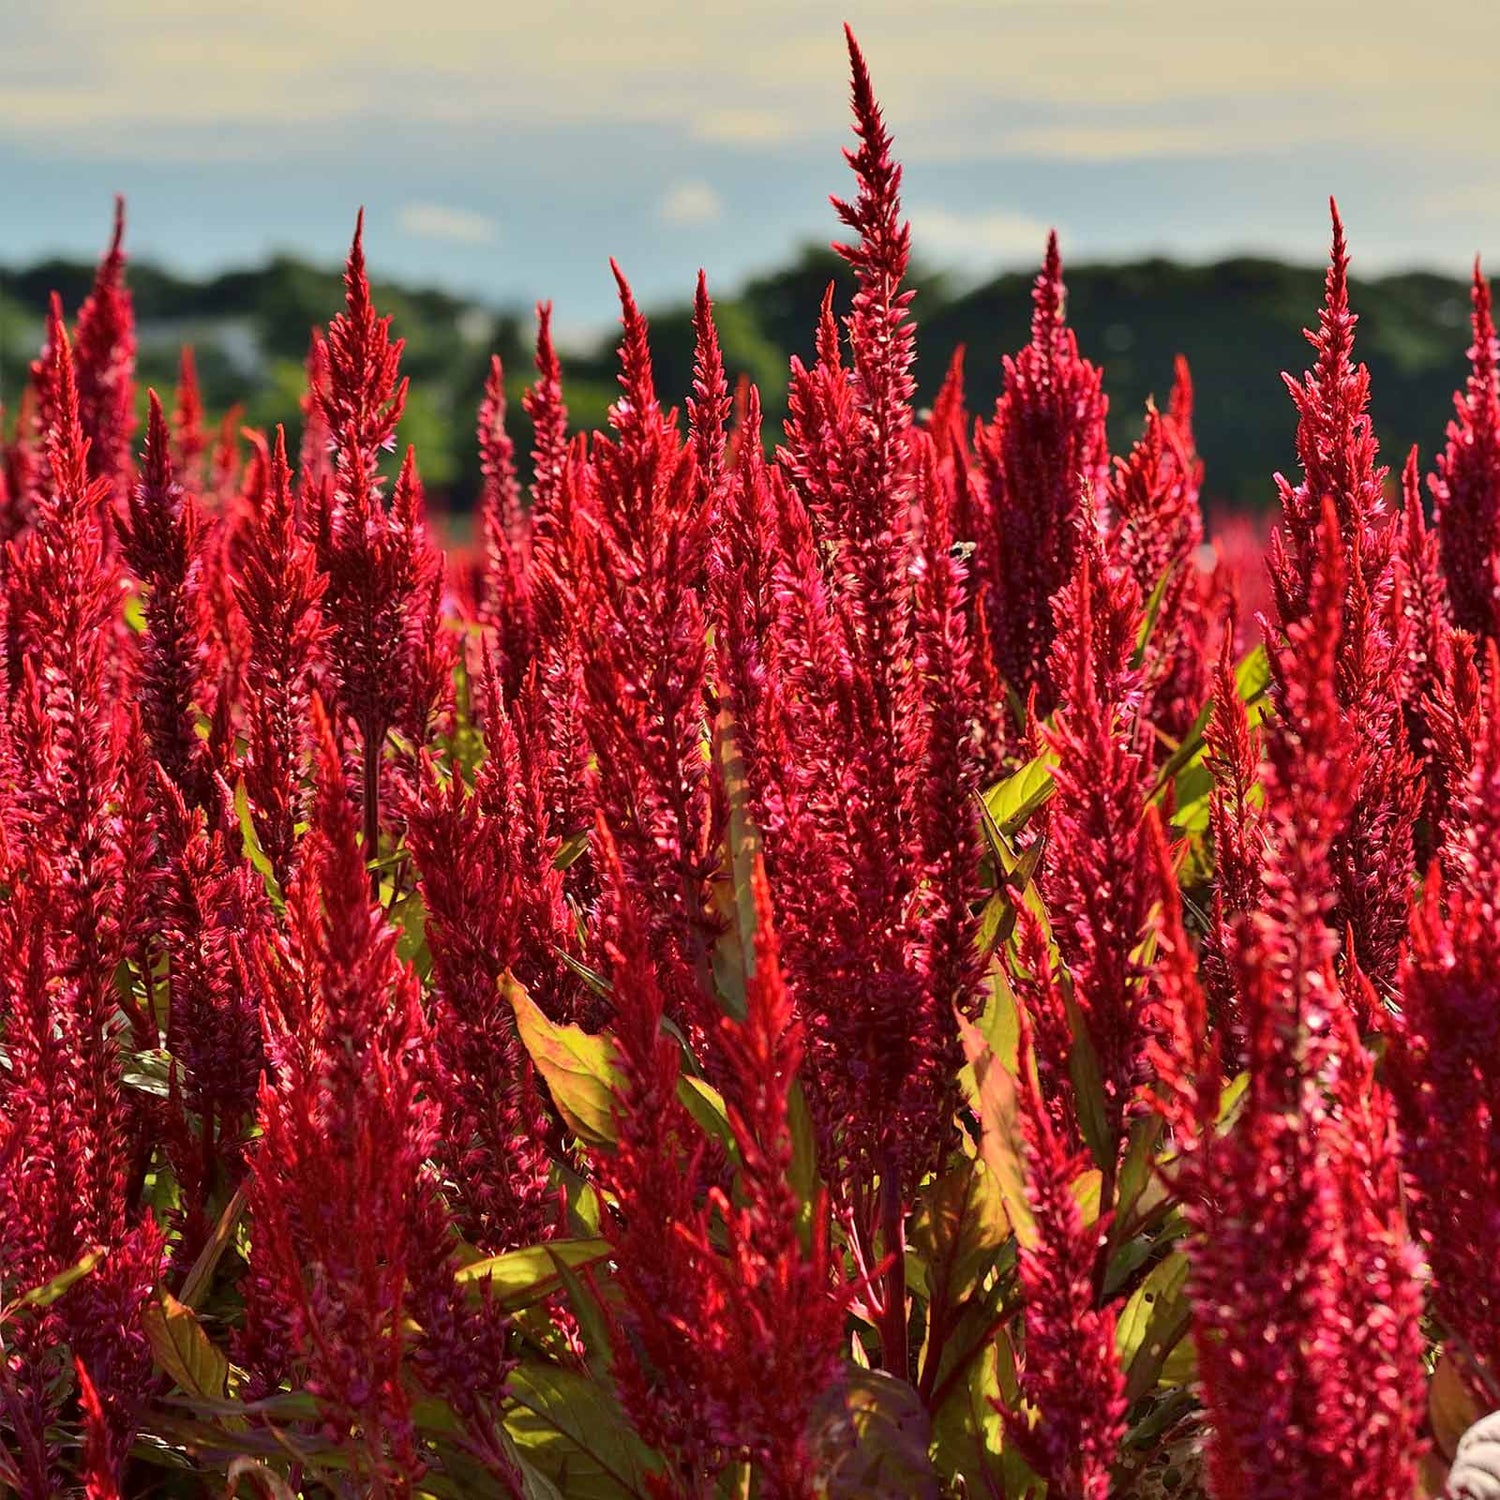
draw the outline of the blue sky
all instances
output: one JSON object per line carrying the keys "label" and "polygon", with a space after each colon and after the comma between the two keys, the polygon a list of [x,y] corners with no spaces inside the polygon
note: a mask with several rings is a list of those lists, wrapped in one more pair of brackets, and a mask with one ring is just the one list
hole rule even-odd
{"label": "blue sky", "polygon": [[1464,267],[1478,250],[1500,259],[1500,92],[1494,87],[1500,8],[1473,2],[1418,7],[1407,0],[1260,0],[1253,6],[1216,0],[940,0],[905,4],[782,0],[703,6],[675,0],[519,4],[514,0],[263,0],[233,7],[208,0],[0,0],[0,261],[98,250],[116,189],[129,195],[133,250],[191,271],[253,262],[280,248],[330,262],[342,255],[358,204],[367,205],[369,258],[378,271],[449,285],[503,304],[553,296],[563,328],[596,327],[613,307],[606,257],[615,253],[647,302],[686,295],[700,263],[722,287],[781,260],[795,243],[834,232],[826,194],[845,189],[846,89],[840,22],[847,16],[861,37],[906,170],[906,198],[920,253],[969,277],[1036,261],[1049,224],[1075,261],[1162,251],[1199,259],[1242,248],[1316,261],[1326,245],[1326,195],[1339,194],[1358,268]]}

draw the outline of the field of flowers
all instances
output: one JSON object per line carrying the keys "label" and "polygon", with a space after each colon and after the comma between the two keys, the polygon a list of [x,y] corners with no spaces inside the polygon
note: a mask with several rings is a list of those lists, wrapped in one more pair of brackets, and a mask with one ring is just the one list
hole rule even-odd
{"label": "field of flowers", "polygon": [[58,304],[0,460],[0,1492],[25,1496],[506,1496],[540,1500],[1186,1496],[1382,1500],[1483,1490],[1484,1444],[1457,1440],[1500,1401],[1500,391],[1487,285],[1475,271],[1471,376],[1428,476],[1413,452],[1396,486],[1378,460],[1338,218],[1308,373],[1287,381],[1297,462],[1265,560],[1235,566],[1204,544],[1188,370],[1124,456],[1107,452],[1101,374],[1069,332],[1056,242],[1035,283],[1033,327],[987,417],[966,412],[961,358],[930,411],[916,411],[900,169],[853,37],[854,196],[837,205],[858,289],[851,306],[825,305],[812,364],[792,363],[786,429],[771,450],[754,387],[729,388],[701,279],[696,377],[680,417],[655,391],[646,326],[621,275],[620,389],[607,432],[572,436],[544,306],[526,407],[537,438],[523,490],[497,361],[477,428],[485,478],[482,558],[445,557],[427,530],[416,458],[400,458],[401,343],[371,303],[357,231],[341,309],[312,342],[299,453],[278,432],[208,437],[192,381],[138,418],[131,308],[119,232],[70,331]]}

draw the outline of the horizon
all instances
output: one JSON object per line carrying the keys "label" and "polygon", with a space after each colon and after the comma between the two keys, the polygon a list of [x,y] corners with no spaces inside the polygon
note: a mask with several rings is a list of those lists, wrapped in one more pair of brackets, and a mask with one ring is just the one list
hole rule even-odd
{"label": "horizon", "polygon": [[905,172],[904,201],[921,262],[971,283],[1038,265],[1048,228],[1059,229],[1065,264],[1119,264],[1158,256],[1196,266],[1242,255],[1321,265],[1328,239],[1326,196],[1335,193],[1346,217],[1358,276],[1414,269],[1458,276],[1500,238],[1500,171],[1481,148],[1500,125],[1500,102],[1486,83],[1487,38],[1500,46],[1500,17],[1476,10],[1462,45],[1394,0],[1360,6],[1357,46],[1343,35],[1356,10],[1345,0],[1273,0],[1250,18],[1140,0],[936,4],[915,17],[887,0],[850,7],[771,0],[752,16],[719,5],[691,14],[664,0],[622,14],[598,0],[498,13],[471,0],[438,0],[426,32],[412,33],[396,0],[358,6],[333,0],[300,12],[291,0],[269,0],[251,19],[180,0],[146,0],[125,17],[105,0],[67,0],[12,19],[0,72],[0,196],[30,208],[0,222],[0,262],[96,258],[106,238],[112,191],[130,200],[132,256],[196,278],[290,254],[322,267],[342,260],[359,203],[365,203],[372,274],[512,309],[550,297],[565,331],[597,330],[613,318],[612,253],[647,305],[681,301],[699,267],[729,289],[838,233],[827,195],[847,191],[847,89],[840,24],[846,13],[866,53]]}

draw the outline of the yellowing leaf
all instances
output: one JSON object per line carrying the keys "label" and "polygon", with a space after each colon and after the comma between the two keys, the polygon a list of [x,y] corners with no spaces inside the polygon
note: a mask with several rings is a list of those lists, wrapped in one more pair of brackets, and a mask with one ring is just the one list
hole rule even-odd
{"label": "yellowing leaf", "polygon": [[74,1264],[45,1283],[20,1295],[0,1310],[0,1324],[22,1307],[45,1308],[55,1302],[80,1280],[89,1274],[108,1252],[102,1247],[94,1247]]}
{"label": "yellowing leaf", "polygon": [[985,1163],[961,1156],[947,1172],[921,1190],[911,1228],[911,1243],[927,1270],[927,1293],[934,1304],[950,1309],[962,1303],[978,1284],[1011,1230],[1008,1217],[996,1182]]}
{"label": "yellowing leaf", "polygon": [[614,1047],[609,1036],[589,1034],[576,1025],[557,1025],[550,1021],[521,986],[508,972],[500,980],[501,991],[512,1007],[522,1043],[547,1084],[553,1101],[570,1129],[589,1146],[611,1146],[616,1140],[615,1099],[621,1082]]}
{"label": "yellowing leaf", "polygon": [[612,1251],[609,1243],[601,1238],[577,1240],[560,1240],[507,1252],[475,1261],[457,1271],[455,1279],[461,1284],[485,1282],[499,1305],[513,1311],[538,1302],[563,1286],[563,1268],[573,1271],[606,1259]]}
{"label": "yellowing leaf", "polygon": [[228,1365],[224,1355],[210,1340],[193,1311],[166,1290],[161,1289],[156,1300],[147,1303],[142,1313],[142,1322],[158,1366],[189,1396],[210,1401],[225,1399]]}
{"label": "yellowing leaf", "polygon": [[1019,1244],[1028,1248],[1036,1243],[1035,1225],[1025,1193],[1024,1144],[1015,1081],[971,1022],[960,1016],[959,1029],[967,1059],[972,1069],[971,1103],[981,1123],[980,1152],[985,1163],[994,1177]]}

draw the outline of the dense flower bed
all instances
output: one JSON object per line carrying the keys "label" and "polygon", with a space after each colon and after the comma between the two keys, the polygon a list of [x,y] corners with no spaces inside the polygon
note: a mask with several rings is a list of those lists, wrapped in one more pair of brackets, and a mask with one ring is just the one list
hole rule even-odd
{"label": "dense flower bed", "polygon": [[792,363],[786,433],[770,454],[754,387],[730,389],[701,279],[696,377],[681,420],[655,392],[647,329],[622,274],[621,388],[608,431],[571,437],[545,306],[526,406],[537,437],[523,493],[497,361],[480,416],[484,557],[446,560],[427,532],[415,456],[393,468],[405,395],[398,339],[372,305],[356,232],[344,308],[313,341],[297,462],[279,432],[207,437],[191,380],[137,432],[131,309],[119,232],[70,334],[58,305],[0,464],[0,1487],[22,1495],[761,1497],[1400,1497],[1439,1492],[1459,1434],[1500,1397],[1500,391],[1487,285],[1475,271],[1472,374],[1426,485],[1413,453],[1393,504],[1368,417],[1339,217],[1309,372],[1289,382],[1299,475],[1282,480],[1264,613],[1242,611],[1237,571],[1204,545],[1187,368],[1128,454],[1109,456],[1101,375],[1069,333],[1056,241],[1036,281],[1032,333],[988,418],[967,414],[960,358],[931,411],[915,411],[908,237],[890,141],[852,37],[855,197],[838,203],[858,295],[823,311],[812,364]]}

